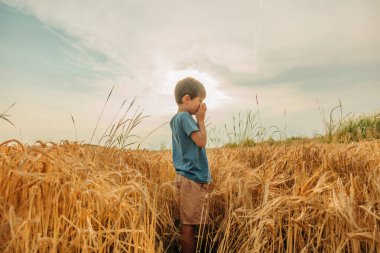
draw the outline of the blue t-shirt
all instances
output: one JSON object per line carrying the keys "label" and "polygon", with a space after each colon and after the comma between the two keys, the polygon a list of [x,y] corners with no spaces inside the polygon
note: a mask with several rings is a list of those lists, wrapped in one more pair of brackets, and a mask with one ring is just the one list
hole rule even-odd
{"label": "blue t-shirt", "polygon": [[198,125],[189,112],[179,112],[171,119],[170,124],[172,131],[173,162],[177,173],[191,180],[201,183],[207,183],[211,182],[211,179],[206,152],[205,148],[198,147],[191,138],[191,134],[195,131],[199,131]]}

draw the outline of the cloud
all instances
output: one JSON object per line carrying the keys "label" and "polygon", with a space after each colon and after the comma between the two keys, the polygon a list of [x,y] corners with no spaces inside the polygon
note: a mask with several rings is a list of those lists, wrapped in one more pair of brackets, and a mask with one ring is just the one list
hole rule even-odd
{"label": "cloud", "polygon": [[[16,6],[31,13],[44,22],[53,27],[63,30],[70,36],[77,39],[85,48],[103,53],[110,61],[115,62],[116,81],[125,83],[131,87],[139,86],[142,92],[150,91],[154,86],[152,81],[161,77],[155,70],[162,67],[158,65],[164,59],[175,70],[179,70],[184,65],[189,65],[199,59],[223,64],[234,70],[249,70],[253,56],[251,47],[253,38],[252,23],[250,16],[250,10],[253,5],[248,1],[241,1],[238,5],[216,2],[205,3],[182,1],[146,1],[142,3],[119,1],[93,3],[88,1],[8,1],[9,4]],[[94,65],[102,65],[105,63],[98,63],[94,62]]]}
{"label": "cloud", "polygon": [[[86,48],[101,53],[111,62],[109,69],[113,68],[115,81],[129,88],[139,86],[140,94],[154,91],[155,80],[162,80],[162,72],[192,68],[202,71],[213,71],[217,74],[228,78],[232,85],[254,85],[263,79],[270,80],[277,76],[283,75],[295,69],[310,69],[323,65],[334,65],[373,61],[380,61],[380,54],[373,53],[380,50],[380,38],[376,25],[380,20],[375,11],[379,4],[373,1],[366,1],[360,4],[355,1],[343,1],[326,2],[314,1],[306,3],[302,1],[245,1],[231,2],[209,1],[205,2],[191,1],[114,1],[94,3],[89,1],[14,1],[9,3],[27,10],[49,25],[61,29],[74,38]],[[93,68],[101,70],[105,66],[104,62],[93,62]],[[81,59],[89,64],[94,59]],[[77,55],[83,58],[84,54]]]}
{"label": "cloud", "polygon": [[[302,118],[315,106],[315,97],[328,98],[335,102],[340,98],[355,105],[355,92],[360,86],[364,94],[370,95],[379,91],[380,77],[377,70],[380,64],[380,35],[377,31],[380,18],[378,11],[380,2],[371,0],[357,1],[352,0],[320,1],[289,0],[283,1],[242,0],[236,1],[166,1],[128,1],[116,0],[95,2],[90,0],[78,1],[5,0],[7,4],[32,15],[64,35],[60,38],[76,50],[64,53],[68,60],[78,68],[85,66],[93,71],[93,77],[79,76],[72,85],[83,85],[97,89],[97,98],[105,96],[112,85],[116,85],[115,94],[117,99],[136,96],[149,114],[171,117],[166,113],[176,107],[168,93],[162,95],[162,87],[170,87],[167,76],[189,69],[205,73],[215,80],[215,87],[222,95],[216,97],[221,107],[210,110],[210,116],[223,121],[231,113],[255,107],[254,97],[258,93],[263,111],[271,118],[286,111]],[[365,107],[377,106],[363,98]],[[226,100],[223,94],[231,98]]]}

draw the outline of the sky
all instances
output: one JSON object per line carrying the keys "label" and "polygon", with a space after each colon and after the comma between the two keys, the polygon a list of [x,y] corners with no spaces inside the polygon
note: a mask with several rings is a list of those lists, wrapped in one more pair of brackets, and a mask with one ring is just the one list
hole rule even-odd
{"label": "sky", "polygon": [[[15,103],[7,113],[14,126],[0,119],[0,142],[13,138],[29,144],[39,140],[45,141],[76,140],[89,143],[95,129],[93,143],[97,142],[115,117],[119,118],[121,105],[125,99],[127,104],[136,101],[128,115],[141,110],[146,117],[133,133],[143,139],[143,147],[154,149],[170,146],[171,138],[168,122],[177,111],[173,93],[176,82],[186,76],[195,77],[203,83],[207,91],[206,103],[208,128],[219,129],[221,135],[229,135],[221,130],[226,125],[230,128],[239,113],[243,119],[248,110],[257,114],[260,124],[268,130],[274,125],[288,136],[311,136],[325,132],[320,110],[328,112],[341,101],[344,114],[358,115],[379,112],[380,104],[380,2],[375,0],[307,0],[271,0],[203,1],[164,0],[160,1],[138,0],[82,1],[0,0],[0,114]],[[114,89],[101,117],[104,105],[112,86]],[[159,127],[152,135],[146,136]]]}

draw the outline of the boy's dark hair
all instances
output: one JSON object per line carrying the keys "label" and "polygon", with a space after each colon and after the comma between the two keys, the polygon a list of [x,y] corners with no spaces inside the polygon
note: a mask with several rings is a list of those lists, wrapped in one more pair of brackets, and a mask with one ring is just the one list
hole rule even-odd
{"label": "boy's dark hair", "polygon": [[174,93],[177,104],[182,104],[182,99],[185,95],[189,95],[191,100],[198,96],[205,97],[206,97],[206,91],[202,83],[195,79],[191,77],[187,77],[177,82]]}

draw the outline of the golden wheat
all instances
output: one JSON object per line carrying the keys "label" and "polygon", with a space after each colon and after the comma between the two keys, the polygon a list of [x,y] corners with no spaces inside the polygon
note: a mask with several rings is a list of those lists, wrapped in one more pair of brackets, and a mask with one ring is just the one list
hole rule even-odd
{"label": "golden wheat", "polygon": [[[294,145],[260,145],[254,148],[216,149],[208,151],[213,181],[209,195],[211,224],[199,229],[198,252],[380,252],[380,144],[379,140],[352,144],[325,144],[301,143]],[[172,182],[174,175],[170,151],[132,151],[66,142],[60,144],[39,142],[31,146],[23,145],[14,139],[0,145],[0,251],[5,252],[177,252],[179,231],[173,219],[174,189]]]}

